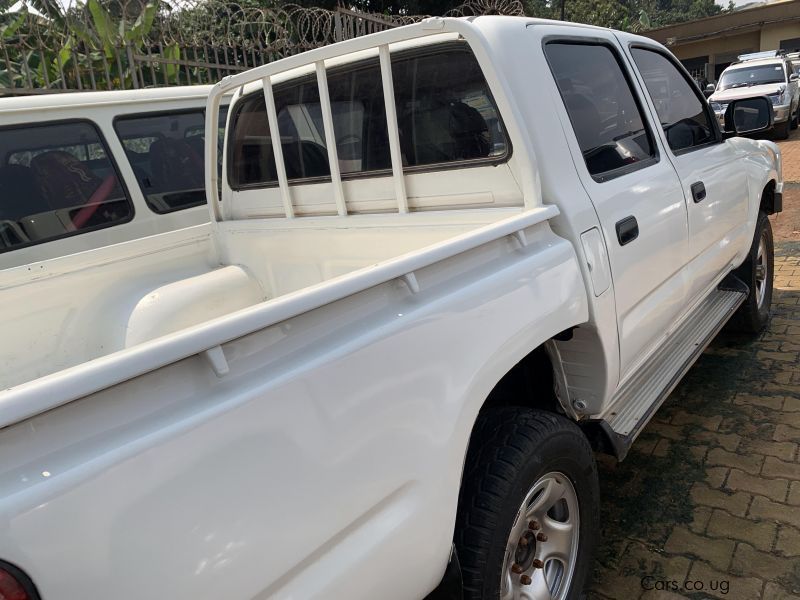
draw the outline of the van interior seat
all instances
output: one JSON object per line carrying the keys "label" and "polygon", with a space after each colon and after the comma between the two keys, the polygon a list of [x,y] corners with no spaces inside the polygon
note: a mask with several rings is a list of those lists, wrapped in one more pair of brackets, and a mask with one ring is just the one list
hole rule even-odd
{"label": "van interior seat", "polygon": [[198,154],[194,148],[186,141],[169,138],[162,138],[152,143],[149,149],[149,160],[152,186],[159,190],[190,189],[202,187],[204,175],[202,154]]}
{"label": "van interior seat", "polygon": [[49,211],[50,207],[38,188],[36,176],[31,169],[23,165],[12,164],[0,168],[0,189],[3,190],[0,206],[0,220],[17,221],[25,217]]}
{"label": "van interior seat", "polygon": [[82,206],[89,200],[97,188],[101,185],[103,180],[89,169],[85,164],[69,152],[56,150],[43,153],[34,157],[31,161],[31,167],[36,176],[38,186],[49,206],[53,210]]}

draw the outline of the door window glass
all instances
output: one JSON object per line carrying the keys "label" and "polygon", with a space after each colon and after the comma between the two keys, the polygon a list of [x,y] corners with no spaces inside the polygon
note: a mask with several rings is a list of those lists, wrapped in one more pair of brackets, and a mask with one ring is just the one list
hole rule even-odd
{"label": "door window glass", "polygon": [[654,104],[661,124],[665,132],[670,148],[674,151],[683,151],[716,141],[716,131],[712,125],[708,105],[698,94],[695,88],[668,58],[658,52],[634,47],[632,54]]}
{"label": "door window glass", "polygon": [[597,179],[605,179],[620,170],[654,157],[655,151],[640,108],[614,52],[605,45],[564,43],[547,43],[546,53],[549,64],[566,108],[589,172]]}
{"label": "door window glass", "polygon": [[86,122],[64,122],[0,130],[0,252],[69,235],[73,235],[122,223],[132,219],[133,209],[104,143],[94,125]]}

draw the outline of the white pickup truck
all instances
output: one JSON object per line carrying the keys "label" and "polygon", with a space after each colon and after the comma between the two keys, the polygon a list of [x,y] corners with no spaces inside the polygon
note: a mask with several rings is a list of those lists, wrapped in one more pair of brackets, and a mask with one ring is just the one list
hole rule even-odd
{"label": "white pickup truck", "polygon": [[[598,28],[523,18],[432,19],[300,54],[224,79],[211,90],[206,111],[205,176],[212,222],[0,271],[0,391],[0,589],[15,599],[419,598],[424,597],[575,599],[587,581],[599,504],[594,449],[621,457],[693,361],[733,314],[742,328],[757,332],[768,320],[772,288],[772,237],[767,215],[782,209],[781,155],[773,143],[735,137],[771,127],[772,109],[766,97],[731,102],[724,133],[694,83],[667,49],[645,38]],[[216,168],[219,100],[232,91],[220,177]]]}

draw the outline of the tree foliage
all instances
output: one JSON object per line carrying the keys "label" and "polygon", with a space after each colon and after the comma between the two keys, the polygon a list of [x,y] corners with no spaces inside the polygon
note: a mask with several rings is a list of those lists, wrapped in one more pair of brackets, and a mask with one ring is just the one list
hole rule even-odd
{"label": "tree foliage", "polygon": [[[631,31],[640,31],[686,21],[691,21],[721,13],[723,9],[712,0],[564,0],[564,18],[569,21],[584,23]],[[561,10],[561,0],[525,0],[525,6],[527,15],[545,18],[560,18]]]}

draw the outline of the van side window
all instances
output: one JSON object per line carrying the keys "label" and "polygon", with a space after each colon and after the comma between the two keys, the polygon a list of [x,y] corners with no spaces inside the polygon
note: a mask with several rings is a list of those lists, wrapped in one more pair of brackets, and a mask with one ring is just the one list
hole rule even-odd
{"label": "van side window", "polygon": [[641,110],[635,98],[629,82],[614,52],[606,45],[551,42],[545,46],[546,56],[568,114],[589,172],[596,180],[605,180],[621,170],[655,157],[655,150]]}
{"label": "van side window", "polygon": [[[114,126],[147,204],[156,213],[163,214],[204,204],[206,200],[204,188],[204,111],[196,111],[137,115],[120,117],[115,120]],[[224,127],[225,108],[221,110],[221,127]]]}
{"label": "van side window", "polygon": [[103,228],[126,222],[133,217],[133,209],[103,140],[95,126],[87,122],[62,122],[1,129],[0,134],[0,252],[57,238]]}
{"label": "van side window", "polygon": [[695,88],[669,59],[656,51],[639,48],[632,48],[631,52],[635,62],[644,80],[671,149],[675,152],[685,151],[716,141],[716,132],[712,125],[707,103],[702,100]]}
{"label": "van side window", "polygon": [[[497,160],[507,155],[509,146],[499,115],[479,66],[466,44],[454,43],[419,51],[400,52],[392,57],[394,88],[403,165],[410,168],[478,160]],[[329,70],[327,75],[339,167],[343,176],[391,170],[391,164],[384,99],[378,59],[370,59]],[[307,76],[274,86],[274,94],[287,178],[291,181],[330,177],[328,157],[316,76]],[[233,187],[277,184],[277,175],[263,93],[260,89],[240,101],[232,118],[229,177]]]}

